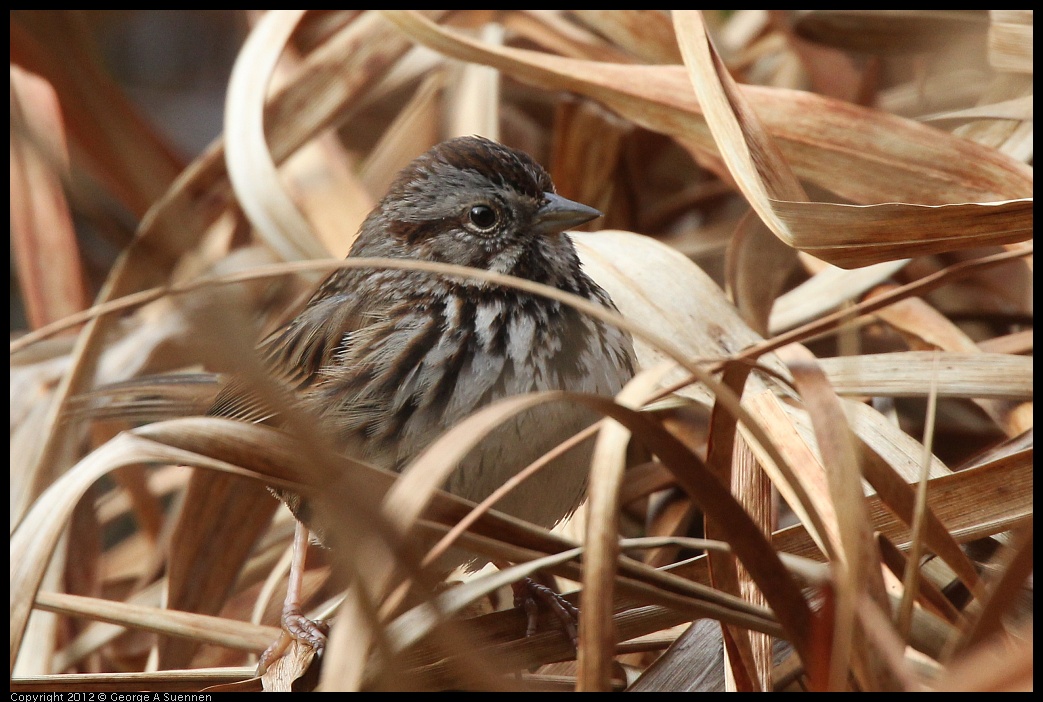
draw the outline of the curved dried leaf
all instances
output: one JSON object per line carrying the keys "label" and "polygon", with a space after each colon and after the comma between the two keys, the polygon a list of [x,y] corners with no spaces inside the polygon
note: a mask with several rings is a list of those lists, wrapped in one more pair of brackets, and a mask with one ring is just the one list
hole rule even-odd
{"label": "curved dried leaf", "polygon": [[[820,363],[836,392],[842,395],[879,395],[897,397],[913,397],[924,396],[928,393],[922,379],[932,377],[935,371],[934,360],[935,352],[912,351],[821,359]],[[1030,357],[983,353],[941,353],[936,371],[938,395],[942,397],[957,397],[1031,400],[1033,396],[1033,359]]]}
{"label": "curved dried leaf", "polygon": [[[619,553],[620,492],[624,477],[626,451],[632,434],[627,428],[610,421],[599,432],[592,459],[588,492],[583,585],[586,605],[581,609],[579,623],[581,636],[578,654],[579,665],[577,690],[608,690],[616,641],[612,622],[614,591],[615,566]],[[651,398],[668,366],[664,365],[638,374],[617,396],[616,402],[636,409]]]}
{"label": "curved dried leaf", "polygon": [[[490,68],[475,64],[465,64],[460,67],[455,80],[450,80],[451,96],[446,107],[448,116],[448,129],[443,138],[459,136],[476,135],[500,141],[500,73]],[[504,41],[504,28],[496,23],[484,25],[480,35],[482,41],[492,45],[501,45]]]}
{"label": "curved dried leaf", "polygon": [[768,324],[771,333],[776,334],[793,328],[839,308],[846,302],[856,299],[875,286],[887,280],[907,264],[908,260],[903,259],[858,267],[852,270],[829,266],[816,273],[810,278],[774,300]]}
{"label": "curved dried leaf", "polygon": [[748,324],[762,336],[767,336],[773,327],[772,317],[785,302],[788,294],[780,296],[780,292],[798,262],[797,252],[777,238],[758,217],[749,212],[742,219],[733,234],[727,250],[726,267],[727,288],[732,300]]}
{"label": "curved dried leaf", "polygon": [[[805,92],[747,85],[739,87],[797,174],[856,203],[914,200],[929,203],[985,201],[1030,197],[1033,191],[1031,169],[997,152],[909,120]],[[683,68],[671,66],[633,66],[574,60],[512,48],[487,46],[441,27],[412,12],[384,11],[384,15],[416,40],[454,58],[488,64],[517,79],[550,90],[568,90],[595,99],[643,127],[670,135],[707,156],[717,158],[717,150]]]}
{"label": "curved dried leaf", "polygon": [[826,203],[811,203],[749,101],[738,88],[711,45],[697,10],[674,13],[675,25],[686,64],[707,123],[734,180],[762,220],[785,243],[842,267],[859,267],[890,260],[980,246],[1024,241],[1033,235],[1032,200],[948,205],[924,205],[900,203],[861,206]]}
{"label": "curved dried leaf", "polygon": [[853,268],[901,258],[943,253],[961,249],[1030,241],[1033,233],[1033,199],[1024,199],[937,205],[906,203],[888,203],[876,205],[854,205],[773,201],[772,206],[777,216],[788,225],[793,237],[792,245],[838,266]]}
{"label": "curved dried leaf", "polygon": [[[732,94],[751,104],[743,116],[762,115],[766,133],[778,140],[781,157],[769,157],[767,148],[758,148],[750,165],[763,162],[777,166],[787,161],[802,175],[838,192],[852,185],[873,185],[875,193],[840,193],[855,201],[892,200],[897,202],[856,208],[828,203],[807,203],[794,179],[784,177],[785,167],[754,169],[755,173],[731,166],[747,197],[776,234],[789,244],[841,266],[850,267],[964,246],[1022,241],[1032,236],[1031,200],[1010,200],[1031,194],[1031,176],[1023,166],[989,149],[966,160],[953,160],[953,149],[963,152],[981,147],[883,113],[867,111],[857,126],[854,106],[847,103],[812,106],[807,102],[822,99],[808,94],[786,96],[749,86]],[[545,88],[570,90],[596,98],[635,122],[671,135],[713,159],[746,141],[733,137],[716,146],[700,118],[705,110],[687,100],[669,67],[618,66],[551,57],[517,49],[492,47],[461,37],[411,13],[385,11],[385,15],[420,41],[454,57],[485,63]],[[847,164],[846,174],[857,173],[859,178],[836,177],[838,164],[861,156],[866,162]],[[800,154],[787,149],[787,140],[796,138],[794,130],[804,132]],[[677,26],[691,36],[697,30],[685,30],[694,15],[678,15]],[[915,183],[902,169],[915,162]],[[954,220],[972,230],[954,235]],[[902,156],[881,151],[901,143]],[[832,160],[828,168],[818,158],[828,152]],[[916,197],[927,204],[899,202]],[[949,184],[931,190],[930,181]],[[849,227],[857,233],[837,239]],[[990,179],[996,187],[981,188]],[[898,228],[891,219],[901,217]],[[758,147],[770,143],[760,138]],[[954,201],[964,204],[936,205]],[[821,120],[839,120],[834,125]]]}
{"label": "curved dried leaf", "polygon": [[328,254],[281,183],[265,139],[264,110],[269,83],[283,49],[304,14],[304,10],[285,11],[274,10],[264,14],[251,32],[238,55],[229,83],[225,104],[225,158],[228,175],[238,202],[262,239],[287,260],[322,258]]}
{"label": "curved dried leaf", "polygon": [[11,535],[11,664],[13,668],[29,613],[51,554],[68,522],[73,509],[84,493],[98,478],[122,466],[156,462],[200,465],[223,471],[243,472],[230,464],[152,441],[129,433],[120,435],[83,459],[54,483],[38,498]]}
{"label": "curved dried leaf", "polygon": [[[580,255],[585,271],[609,293],[624,317],[634,323],[635,350],[641,368],[652,368],[668,360],[705,362],[721,360],[762,340],[741,318],[720,287],[698,266],[678,251],[656,240],[633,233],[615,230],[605,230],[593,233],[570,233]],[[714,396],[699,384],[685,388],[685,395],[710,406]],[[785,368],[777,359],[767,356],[761,360],[768,369],[785,374]],[[658,347],[639,333],[641,329],[651,331],[668,344]],[[664,380],[670,383],[686,376],[682,369]],[[751,382],[758,388],[765,382],[761,376],[755,376]],[[680,350],[678,355],[664,353],[671,348]]]}
{"label": "curved dried leaf", "polygon": [[858,603],[865,597],[887,611],[888,604],[879,567],[879,558],[869,525],[862,487],[862,471],[852,432],[846,424],[837,424],[836,418],[843,415],[839,400],[810,352],[800,345],[791,345],[779,351],[788,365],[813,423],[816,441],[823,463],[836,518],[839,550],[835,564],[837,568],[834,608],[834,624],[828,683],[831,689],[844,689],[849,668],[867,689],[893,689],[896,683],[894,674],[875,650],[860,648],[865,633],[853,626]]}
{"label": "curved dried leaf", "polygon": [[16,265],[22,300],[31,329],[36,328],[87,307],[89,303],[72,218],[61,185],[62,178],[68,176],[68,155],[60,104],[53,87],[42,78],[12,65],[10,69],[11,140],[10,145],[10,183],[12,260]]}

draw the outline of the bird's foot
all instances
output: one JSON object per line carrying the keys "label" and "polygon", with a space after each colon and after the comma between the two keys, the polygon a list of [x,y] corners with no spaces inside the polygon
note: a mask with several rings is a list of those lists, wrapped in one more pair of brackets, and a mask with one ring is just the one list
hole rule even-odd
{"label": "bird's foot", "polygon": [[512,585],[515,606],[523,609],[527,618],[526,637],[533,636],[538,629],[539,611],[542,605],[554,614],[564,632],[568,636],[574,647],[578,647],[578,623],[579,611],[577,607],[552,589],[528,577]]}
{"label": "bird's foot", "polygon": [[283,610],[282,619],[282,631],[278,639],[267,648],[258,661],[257,672],[259,676],[267,672],[271,665],[284,656],[295,641],[303,646],[312,650],[315,655],[321,654],[325,646],[329,629],[328,623],[320,621],[314,621],[306,617],[299,608],[289,607]]}

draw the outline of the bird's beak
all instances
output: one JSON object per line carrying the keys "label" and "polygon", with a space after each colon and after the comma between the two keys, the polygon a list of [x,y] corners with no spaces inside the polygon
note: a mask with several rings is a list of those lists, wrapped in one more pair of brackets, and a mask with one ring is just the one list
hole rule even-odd
{"label": "bird's beak", "polygon": [[534,233],[544,235],[557,234],[603,215],[599,210],[552,193],[544,193],[545,201],[536,214],[533,227]]}

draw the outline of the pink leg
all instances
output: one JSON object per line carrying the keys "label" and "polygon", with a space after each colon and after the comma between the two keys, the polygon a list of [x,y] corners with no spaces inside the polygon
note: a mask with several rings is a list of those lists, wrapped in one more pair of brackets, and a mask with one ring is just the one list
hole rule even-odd
{"label": "pink leg", "polygon": [[285,654],[291,642],[295,639],[308,644],[321,653],[326,642],[327,627],[304,616],[302,608],[302,590],[309,536],[308,530],[302,523],[296,522],[291,563],[288,578],[287,592],[285,597],[281,620],[283,630],[279,638],[262,654],[258,663],[258,671],[261,675],[275,661]]}

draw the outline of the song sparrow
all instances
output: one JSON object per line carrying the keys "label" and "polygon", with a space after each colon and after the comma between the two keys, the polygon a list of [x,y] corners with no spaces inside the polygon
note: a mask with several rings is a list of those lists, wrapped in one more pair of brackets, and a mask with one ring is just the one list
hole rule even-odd
{"label": "song sparrow", "polygon": [[[258,345],[265,363],[279,376],[290,380],[297,397],[346,452],[376,465],[399,470],[444,431],[481,407],[504,397],[533,391],[558,390],[615,395],[633,374],[634,354],[629,335],[556,301],[506,287],[417,271],[342,269],[329,276],[297,317]],[[403,258],[459,264],[538,281],[614,310],[610,296],[583,272],[576,250],[564,230],[600,216],[599,211],[556,195],[549,174],[526,154],[480,137],[447,140],[416,159],[397,175],[384,198],[364,222],[349,256]],[[525,412],[490,435],[466,457],[444,487],[452,493],[479,502],[519,470],[596,419],[592,414],[562,405]],[[590,443],[584,451],[572,451],[501,501],[495,508],[548,528],[575,509],[582,497],[589,463]],[[236,414],[242,402],[233,389],[218,399],[213,414]],[[276,491],[302,521],[310,522],[309,508],[294,495]]]}

